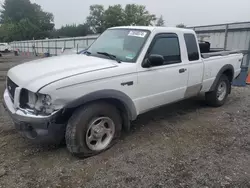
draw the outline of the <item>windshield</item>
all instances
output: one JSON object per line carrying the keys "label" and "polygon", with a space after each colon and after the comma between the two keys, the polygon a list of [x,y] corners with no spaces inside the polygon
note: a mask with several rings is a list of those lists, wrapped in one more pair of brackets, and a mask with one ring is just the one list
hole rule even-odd
{"label": "windshield", "polygon": [[100,52],[103,52],[111,54],[121,61],[126,62],[135,62],[142,48],[148,37],[149,33],[150,32],[145,30],[115,29],[109,29],[104,32],[87,50],[91,53],[91,55],[100,57],[105,58],[109,58],[100,54]]}

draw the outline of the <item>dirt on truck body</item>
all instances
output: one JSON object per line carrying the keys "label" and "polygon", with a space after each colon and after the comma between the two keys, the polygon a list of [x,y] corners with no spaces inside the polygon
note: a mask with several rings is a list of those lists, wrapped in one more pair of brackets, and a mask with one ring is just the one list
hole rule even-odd
{"label": "dirt on truck body", "polygon": [[[0,188],[6,188],[49,187],[53,188],[64,187],[156,187],[243,187],[250,187],[250,127],[249,123],[250,117],[250,87],[239,88],[233,87],[232,93],[223,107],[217,108],[211,108],[206,106],[203,101],[203,96],[163,107],[140,116],[132,125],[131,133],[125,133],[115,146],[107,151],[96,156],[81,160],[74,157],[68,152],[65,146],[39,146],[22,137],[14,128],[13,123],[1,105],[0,112]],[[11,67],[32,58],[32,57],[13,56],[4,54],[0,61],[0,70],[1,74],[0,85],[1,95],[5,87],[5,73]]]}

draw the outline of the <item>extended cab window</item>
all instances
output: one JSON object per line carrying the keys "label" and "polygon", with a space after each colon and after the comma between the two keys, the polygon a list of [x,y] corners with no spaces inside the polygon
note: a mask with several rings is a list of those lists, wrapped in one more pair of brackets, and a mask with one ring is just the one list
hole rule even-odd
{"label": "extended cab window", "polygon": [[164,64],[164,65],[169,64],[180,63],[181,61],[180,49],[179,42],[178,38],[176,34],[163,34],[156,37],[154,42],[150,51],[150,54],[156,54],[161,55],[163,56],[165,61]]}
{"label": "extended cab window", "polygon": [[189,62],[190,61],[194,61],[199,60],[199,55],[197,43],[195,36],[192,34],[184,34],[185,41],[187,49],[188,55]]}

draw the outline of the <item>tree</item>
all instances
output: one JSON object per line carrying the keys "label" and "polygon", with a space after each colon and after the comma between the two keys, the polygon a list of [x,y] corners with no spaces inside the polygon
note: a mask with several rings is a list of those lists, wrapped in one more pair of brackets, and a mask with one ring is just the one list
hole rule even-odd
{"label": "tree", "polygon": [[32,5],[29,0],[5,0],[3,4],[2,5],[2,9],[0,12],[1,13],[0,20],[2,24],[5,23],[14,22],[18,22],[22,19],[24,18],[33,19],[33,15],[35,14]]}
{"label": "tree", "polygon": [[35,11],[35,16],[34,14],[35,18],[34,18],[35,20],[37,25],[39,25],[40,29],[43,31],[49,31],[53,29],[54,27],[54,17],[52,13],[46,12],[43,11],[40,5],[36,4],[33,4],[33,7]]}
{"label": "tree", "polygon": [[124,13],[125,15],[125,20],[124,25],[134,25],[145,26],[152,25],[154,20],[156,20],[156,16],[152,14],[151,14],[147,11],[145,6],[141,5],[131,4],[127,4],[125,7]]}
{"label": "tree", "polygon": [[165,22],[162,15],[158,18],[156,25],[157,26],[164,26],[165,24]]}
{"label": "tree", "polygon": [[101,5],[91,5],[90,8],[90,14],[87,18],[86,24],[87,22],[87,24],[94,33],[101,33],[105,30],[104,23],[104,7]]}
{"label": "tree", "polygon": [[40,5],[31,3],[30,0],[5,0],[2,5],[2,9],[0,12],[1,33],[1,38],[6,41],[15,40],[26,40],[36,38],[43,38],[48,37],[50,33],[54,27],[54,22],[53,24],[54,19],[53,14],[43,11]]}
{"label": "tree", "polygon": [[71,37],[84,36],[91,33],[87,24],[81,24],[77,25],[75,24],[71,24],[73,25],[69,25],[63,26],[59,29],[58,30],[54,30],[51,34],[52,37]]}
{"label": "tree", "polygon": [[109,27],[127,25],[136,25],[145,26],[152,25],[153,23],[156,19],[155,15],[151,14],[147,11],[145,6],[133,4],[130,4],[126,5],[124,9],[122,7],[119,3],[118,5],[110,6],[105,10],[103,6],[101,5],[94,5],[90,6],[90,14],[87,18],[87,24],[94,33],[101,33]]}
{"label": "tree", "polygon": [[186,24],[185,26],[182,22],[181,24],[176,25],[176,27],[181,28],[186,28]]}
{"label": "tree", "polygon": [[125,18],[124,11],[121,5],[116,5],[112,6],[109,6],[107,10],[105,10],[104,15],[104,27],[107,28],[116,26],[120,26],[124,25],[125,21]]}

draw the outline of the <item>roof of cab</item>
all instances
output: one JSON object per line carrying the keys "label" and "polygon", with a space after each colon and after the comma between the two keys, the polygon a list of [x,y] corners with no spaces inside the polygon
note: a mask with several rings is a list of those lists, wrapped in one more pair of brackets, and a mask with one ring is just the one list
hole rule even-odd
{"label": "roof of cab", "polygon": [[118,27],[113,27],[108,29],[134,29],[147,30],[151,31],[156,30],[167,31],[165,30],[169,31],[176,32],[178,31],[181,32],[194,31],[189,29],[184,28],[170,27],[165,27],[149,26],[120,26]]}

